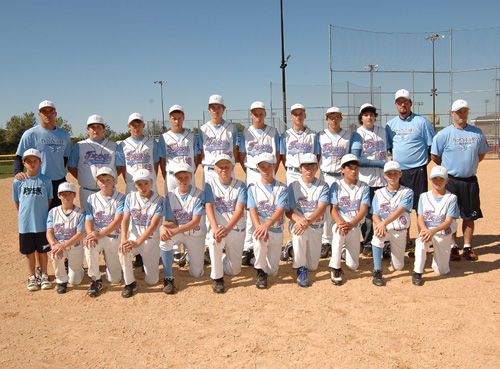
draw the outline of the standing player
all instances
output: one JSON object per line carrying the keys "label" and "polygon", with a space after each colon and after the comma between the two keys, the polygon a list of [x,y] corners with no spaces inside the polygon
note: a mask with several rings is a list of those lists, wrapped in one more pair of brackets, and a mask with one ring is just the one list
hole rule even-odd
{"label": "standing player", "polygon": [[22,181],[26,180],[27,176],[23,171],[22,162],[22,156],[26,150],[33,148],[38,150],[41,154],[42,162],[41,173],[48,176],[52,180],[53,194],[53,199],[50,205],[50,209],[62,204],[57,195],[57,191],[59,184],[66,181],[66,163],[70,155],[71,146],[71,142],[69,133],[55,125],[57,114],[54,102],[45,100],[39,104],[39,111],[38,115],[41,120],[41,124],[30,129],[23,133],[17,149],[14,165],[15,178]]}
{"label": "standing player", "polygon": [[[434,139],[431,152],[433,161],[443,166],[448,170],[449,178],[446,189],[457,196],[462,220],[462,230],[464,238],[464,247],[462,255],[466,260],[477,260],[477,256],[472,247],[472,241],[474,229],[474,221],[482,217],[480,206],[479,186],[476,175],[479,162],[484,159],[489,147],[484,135],[480,129],[468,124],[469,106],[467,101],[459,99],[453,103],[451,113],[453,120],[453,125],[448,126],[437,134]],[[461,260],[456,240],[456,232],[452,236],[452,243],[451,260]]]}
{"label": "standing player", "polygon": [[293,126],[284,132],[281,141],[280,153],[283,164],[286,170],[286,180],[288,185],[302,177],[299,167],[299,157],[305,153],[315,153],[315,141],[316,133],[303,125],[306,118],[306,108],[301,104],[294,104],[291,108],[291,115],[290,117],[293,122]]}
{"label": "standing player", "polygon": [[[352,140],[352,136],[351,132],[341,128],[341,123],[343,118],[341,110],[337,107],[330,107],[326,113],[326,119],[328,128],[318,133],[316,138],[315,151],[317,155],[321,172],[319,178],[327,183],[329,187],[335,182],[342,179],[341,167],[340,163],[343,156],[349,153]],[[326,258],[331,254],[332,228],[333,224],[330,212],[329,204],[325,214],[325,221],[326,225],[323,229],[321,253],[320,258]]]}
{"label": "standing player", "polygon": [[[241,181],[231,178],[234,167],[230,157],[226,155],[220,155],[215,164],[215,171],[219,177],[208,182],[205,188],[206,214],[210,224],[209,237],[209,248],[212,267],[211,276],[214,282],[213,289],[215,293],[224,293],[224,286],[223,273],[233,276],[239,274],[241,270],[243,245],[245,237],[245,223],[244,212],[247,201],[247,193],[245,184]],[[227,253],[223,257],[223,248]]]}
{"label": "standing player", "polygon": [[281,249],[283,241],[283,233],[284,219],[285,212],[289,211],[288,196],[288,192],[284,184],[274,179],[274,168],[275,160],[273,156],[269,154],[260,155],[260,160],[257,167],[261,175],[261,181],[255,183],[250,185],[247,190],[248,196],[247,207],[255,228],[253,235],[255,259],[254,267],[257,271],[257,275],[256,286],[261,289],[267,288],[267,275],[276,276],[278,272]]}
{"label": "standing player", "polygon": [[318,167],[317,157],[313,154],[308,153],[301,156],[300,161],[300,169],[303,175],[301,179],[290,184],[288,188],[289,196],[289,210],[286,215],[290,220],[289,228],[293,238],[293,268],[297,270],[297,282],[299,286],[304,287],[309,286],[308,275],[309,270],[315,271],[319,263],[321,247],[321,241],[325,219],[324,215],[329,203],[329,187],[325,182],[315,177]]}
{"label": "standing player", "polygon": [[86,210],[87,204],[87,199],[89,195],[99,191],[96,175],[98,170],[103,167],[111,168],[114,172],[117,168],[119,175],[126,165],[120,156],[115,163],[117,148],[117,144],[104,138],[105,129],[106,129],[104,121],[102,117],[98,115],[91,115],[87,121],[87,130],[89,138],[78,142],[73,146],[68,164],[68,171],[77,179],[80,186],[79,192],[80,206],[83,210]]}
{"label": "standing player", "polygon": [[[383,174],[384,165],[387,160],[387,135],[385,129],[379,126],[375,126],[375,121],[377,116],[376,109],[373,105],[366,103],[361,106],[359,111],[358,120],[361,125],[353,135],[351,152],[361,159],[359,171],[359,180],[369,185],[370,189],[370,200],[372,200],[375,192],[386,184]],[[372,257],[372,250],[371,243],[373,235],[373,228],[372,215],[368,213],[362,226],[361,231],[363,235],[363,255]]]}

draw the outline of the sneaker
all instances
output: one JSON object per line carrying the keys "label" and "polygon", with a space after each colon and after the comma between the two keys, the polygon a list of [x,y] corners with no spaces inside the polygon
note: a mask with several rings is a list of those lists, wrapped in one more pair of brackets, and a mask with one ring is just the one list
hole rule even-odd
{"label": "sneaker", "polygon": [[41,267],[39,266],[36,267],[36,271],[35,275],[36,277],[40,282],[42,275]]}
{"label": "sneaker", "polygon": [[420,286],[423,284],[422,275],[423,274],[419,273],[414,272],[412,277],[412,281],[413,285]]}
{"label": "sneaker", "polygon": [[257,288],[262,289],[268,288],[267,287],[267,275],[263,270],[259,269],[257,271],[257,277],[256,284]]}
{"label": "sneaker", "polygon": [[97,297],[99,293],[102,289],[103,287],[102,283],[102,279],[98,279],[92,278],[92,280],[87,292],[88,296],[91,297]]}
{"label": "sneaker", "polygon": [[327,243],[323,243],[321,247],[320,258],[328,258],[331,254],[331,244]]}
{"label": "sneaker", "polygon": [[141,255],[139,253],[138,256],[137,254],[134,262],[133,265],[135,268],[143,267],[143,260]]}
{"label": "sneaker", "polygon": [[467,260],[475,261],[479,259],[478,258],[474,251],[472,247],[467,247],[463,249],[462,256]]}
{"label": "sneaker", "polygon": [[292,241],[288,241],[285,246],[280,256],[280,260],[283,261],[287,261],[294,256],[292,256],[293,245]]}
{"label": "sneaker", "polygon": [[304,266],[297,270],[297,282],[300,287],[307,287],[309,286],[308,275],[308,269]]}
{"label": "sneaker", "polygon": [[31,275],[28,279],[28,281],[27,290],[31,291],[35,291],[39,289],[38,280],[35,275]]}
{"label": "sneaker", "polygon": [[164,284],[163,292],[166,294],[174,294],[175,290],[174,282],[174,278],[172,277],[165,277],[167,278],[164,278],[163,286]]}
{"label": "sneaker", "polygon": [[363,248],[363,252],[362,252],[364,256],[369,257],[373,257],[372,248],[371,246],[366,246]]}
{"label": "sneaker", "polygon": [[242,260],[242,265],[250,266],[251,265],[251,259],[254,258],[254,254],[253,249],[248,249],[250,250],[245,250],[243,251]]}
{"label": "sneaker", "polygon": [[386,243],[384,248],[382,256],[383,260],[387,260],[391,258],[391,248],[390,243]]}
{"label": "sneaker", "polygon": [[56,292],[59,294],[63,294],[67,292],[67,283],[58,283],[57,286]]}
{"label": "sneaker", "polygon": [[52,284],[50,283],[48,274],[44,273],[42,275],[41,273],[41,278],[39,279],[41,287],[42,290],[46,290],[51,288],[52,286]]}
{"label": "sneaker", "polygon": [[127,298],[132,297],[134,293],[137,288],[137,284],[135,280],[134,282],[130,284],[125,286],[122,292],[122,296],[123,298]]}
{"label": "sneaker", "polygon": [[342,275],[343,273],[341,268],[337,269],[333,268],[331,270],[331,280],[334,285],[340,286],[342,283]]}
{"label": "sneaker", "polygon": [[[450,261],[460,261],[461,259],[461,258],[457,244],[451,248],[450,259]],[[465,249],[464,252],[465,254]]]}
{"label": "sneaker", "polygon": [[178,263],[179,267],[184,267],[186,265],[187,261],[188,254],[186,250],[179,259]]}
{"label": "sneaker", "polygon": [[384,284],[384,282],[382,278],[382,270],[381,270],[378,269],[373,271],[373,279],[372,281],[374,285],[379,286],[383,286]]}
{"label": "sneaker", "polygon": [[183,254],[179,252],[177,253],[175,253],[174,256],[173,263],[178,264],[179,264],[181,258]]}
{"label": "sneaker", "polygon": [[213,292],[221,294],[225,292],[224,289],[224,281],[222,276],[221,278],[213,280]]}

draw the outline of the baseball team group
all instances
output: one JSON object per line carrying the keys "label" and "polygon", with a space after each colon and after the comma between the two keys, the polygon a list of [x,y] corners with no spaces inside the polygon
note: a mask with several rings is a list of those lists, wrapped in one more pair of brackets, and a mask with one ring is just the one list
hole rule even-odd
{"label": "baseball team group", "polygon": [[[327,128],[317,133],[305,126],[306,108],[301,104],[291,105],[290,115],[293,125],[280,135],[276,128],[266,125],[266,105],[258,100],[250,106],[253,123],[238,136],[237,128],[223,118],[226,107],[221,95],[210,95],[207,107],[212,119],[200,127],[198,135],[183,127],[185,112],[179,104],[169,108],[170,129],[156,140],[143,134],[145,119],[140,113],[131,113],[126,124],[132,135],[119,144],[104,138],[106,123],[100,115],[91,115],[87,121],[88,138],[71,147],[70,134],[55,125],[57,113],[54,102],[46,100],[39,103],[40,124],[26,131],[19,142],[14,166],[13,199],[18,210],[20,251],[27,259],[29,291],[52,289],[47,270],[49,257],[53,265],[57,293],[65,293],[69,285],[79,285],[84,279],[84,258],[91,283],[86,294],[97,297],[103,288],[99,253],[104,255],[108,283],[124,283],[122,297],[132,297],[137,288],[133,267],[143,266],[145,283],[155,286],[160,278],[159,259],[163,266],[163,293],[172,294],[176,291],[172,266],[174,261],[188,263],[190,275],[196,279],[204,275],[204,265],[210,262],[214,293],[225,293],[224,275],[234,276],[240,273],[243,265],[253,265],[256,271],[256,287],[266,289],[269,276],[277,276],[280,262],[291,259],[297,272],[297,285],[309,287],[309,272],[317,270],[321,258],[328,258],[332,284],[341,285],[343,281],[342,260],[349,270],[358,269],[360,253],[373,258],[373,284],[383,287],[382,258],[390,259],[394,271],[404,268],[405,253],[414,258],[412,284],[421,286],[428,249],[433,246],[432,270],[441,275],[450,272],[450,260],[478,260],[472,245],[475,220],[482,217],[476,171],[490,148],[481,130],[468,124],[469,106],[466,100],[456,100],[450,110],[454,122],[436,134],[430,120],[412,112],[411,94],[403,88],[395,93],[395,105],[398,114],[383,127],[375,125],[377,108],[368,103],[359,107],[359,128],[354,132],[341,128],[342,110],[334,106],[326,111]],[[418,238],[412,243],[409,232],[413,208],[417,213]],[[461,254],[457,243],[457,218],[462,221],[463,249]],[[200,164],[203,171],[203,190],[196,187],[194,175]],[[245,182],[235,178],[234,168],[238,162],[246,175]],[[126,182],[125,195],[114,188],[120,175]],[[281,163],[286,173],[286,184],[275,179]],[[166,182],[161,196],[157,185],[159,170]],[[284,225],[289,227],[292,239],[284,244]],[[79,188],[66,180],[67,171],[77,179]],[[437,164],[427,177],[427,165],[432,160]],[[78,193],[80,207],[73,204]]]}

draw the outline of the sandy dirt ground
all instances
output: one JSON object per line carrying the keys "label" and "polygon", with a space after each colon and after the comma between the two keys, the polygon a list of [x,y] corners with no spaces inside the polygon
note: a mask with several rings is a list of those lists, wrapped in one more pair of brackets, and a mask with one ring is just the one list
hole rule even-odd
{"label": "sandy dirt ground", "polygon": [[[0,367],[5,368],[112,368],[116,367],[131,368],[162,367],[175,368],[298,368],[302,367],[323,368],[499,368],[500,346],[500,289],[499,160],[485,160],[480,164],[479,177],[484,218],[477,222],[474,243],[479,260],[452,262],[450,275],[438,276],[430,268],[431,256],[427,260],[423,287],[416,287],[410,283],[414,260],[406,257],[404,271],[392,272],[387,261],[382,262],[386,287],[375,287],[371,281],[372,259],[363,257],[358,271],[349,271],[343,266],[345,283],[339,287],[331,284],[327,259],[322,259],[317,272],[310,273],[311,288],[300,288],[296,283],[296,273],[290,263],[281,263],[278,277],[270,277],[267,291],[255,288],[255,270],[245,266],[237,277],[225,277],[227,293],[220,295],[213,294],[209,266],[205,268],[205,274],[200,280],[190,277],[187,269],[174,266],[174,274],[179,291],[169,297],[162,292],[162,283],[147,287],[141,269],[134,271],[139,285],[136,295],[129,299],[121,298],[122,284],[110,285],[106,280],[101,296],[91,299],[86,294],[89,283],[87,275],[80,286],[70,287],[66,295],[58,295],[54,289],[35,292],[26,291],[27,277],[25,261],[18,250],[17,217],[11,194],[12,179],[0,180],[2,215],[1,230],[3,255],[0,262],[0,298],[2,322],[0,326]],[[54,282],[53,269],[49,262],[50,279]],[[201,175],[197,172],[197,184],[201,186]],[[277,178],[284,180],[283,168]],[[121,179],[117,189],[125,188]],[[237,177],[243,178],[238,166]],[[416,235],[414,222],[412,237]]]}

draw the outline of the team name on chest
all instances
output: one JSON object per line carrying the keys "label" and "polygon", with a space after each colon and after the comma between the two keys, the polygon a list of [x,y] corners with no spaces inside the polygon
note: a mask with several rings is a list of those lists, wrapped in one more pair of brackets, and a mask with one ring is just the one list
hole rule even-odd
{"label": "team name on chest", "polygon": [[249,155],[254,156],[263,153],[272,153],[273,149],[271,145],[267,144],[261,144],[254,142],[250,142],[247,147],[247,151]]}
{"label": "team name on chest", "polygon": [[205,150],[211,151],[218,150],[227,150],[230,148],[230,144],[228,140],[219,139],[211,137],[208,137],[205,143]]}
{"label": "team name on chest", "polygon": [[351,198],[347,196],[343,196],[339,198],[339,207],[358,208],[360,208],[359,207],[361,203],[361,199],[353,200],[349,199]]}
{"label": "team name on chest", "polygon": [[61,224],[55,224],[54,227],[54,233],[58,235],[65,236],[73,236],[75,233],[76,235],[77,228],[75,227],[65,227],[67,226],[63,223]]}
{"label": "team name on chest", "polygon": [[312,148],[312,144],[306,142],[290,141],[288,145],[288,151],[291,153],[295,152],[297,153],[310,152]]}
{"label": "team name on chest", "polygon": [[141,152],[131,151],[126,153],[126,161],[131,164],[138,162],[149,162],[151,158],[151,155],[147,152]]}
{"label": "team name on chest", "polygon": [[114,220],[115,216],[115,214],[105,214],[107,213],[100,211],[102,212],[96,212],[95,216],[94,217],[96,223],[110,223]]}
{"label": "team name on chest", "polygon": [[424,221],[425,221],[433,223],[438,223],[440,224],[444,222],[446,217],[446,215],[435,214],[434,211],[432,211],[428,210],[430,211],[425,211],[423,215],[424,217]]}
{"label": "team name on chest", "polygon": [[87,151],[84,156],[84,164],[108,164],[112,161],[112,157],[110,153],[102,153],[98,154],[94,151]]}
{"label": "team name on chest", "polygon": [[25,196],[43,196],[43,188],[41,187],[35,186],[33,187],[22,187],[22,195]]}
{"label": "team name on chest", "polygon": [[[326,143],[322,145],[322,153],[326,156],[330,156],[334,155],[336,156],[345,155],[346,151],[346,147],[336,146],[331,143]],[[325,155],[328,154],[330,155]]]}
{"label": "team name on chest", "polygon": [[309,212],[314,211],[317,209],[318,205],[318,200],[310,200],[304,197],[302,197],[297,199],[296,204],[297,208],[301,209],[303,213],[304,212]]}
{"label": "team name on chest", "polygon": [[221,212],[234,211],[236,204],[236,199],[232,200],[230,199],[226,199],[222,197],[216,197],[215,200],[215,206],[219,212]]}

